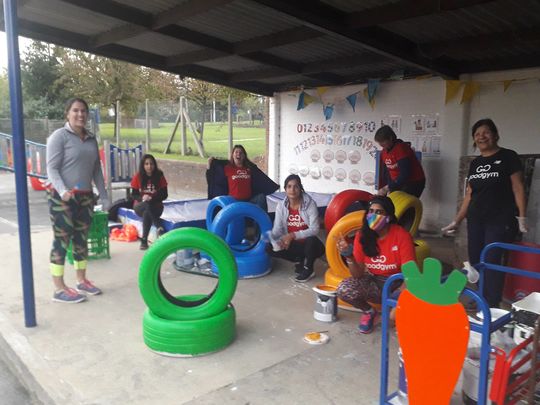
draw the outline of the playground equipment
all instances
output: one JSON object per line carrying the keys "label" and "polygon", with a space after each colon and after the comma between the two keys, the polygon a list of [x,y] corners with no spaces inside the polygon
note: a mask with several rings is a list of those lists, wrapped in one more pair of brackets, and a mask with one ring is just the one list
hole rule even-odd
{"label": "playground equipment", "polygon": [[[235,261],[229,248],[223,240],[208,231],[197,228],[183,228],[171,231],[155,242],[146,253],[141,261],[139,273],[139,288],[143,299],[148,307],[143,318],[143,336],[145,344],[153,351],[168,356],[192,356],[205,354],[221,350],[232,342],[235,336],[235,309],[230,303],[236,289],[238,275]],[[180,249],[199,249],[209,255],[218,269],[218,282],[211,294],[193,294],[174,297],[164,288],[160,274],[161,265],[167,257]]]}
{"label": "playground equipment", "polygon": [[130,195],[131,185],[130,183],[133,176],[138,170],[141,159],[145,152],[144,144],[140,144],[132,148],[127,147],[123,148],[104,140],[102,161],[104,168],[105,183],[110,205],[112,205],[112,191],[118,189],[125,190],[127,199]]}
{"label": "playground equipment", "polygon": [[[482,315],[480,322],[471,322],[469,327],[471,332],[480,334],[480,348],[478,382],[478,391],[475,400],[478,405],[486,405],[488,401],[488,383],[490,355],[495,351],[501,359],[503,366],[507,373],[512,370],[516,371],[517,364],[524,366],[530,371],[525,362],[510,365],[515,357],[514,352],[503,358],[501,351],[490,344],[491,335],[507,325],[512,319],[512,312],[493,320],[487,303],[483,297],[476,292],[467,288],[462,291],[463,297],[471,298],[476,304]],[[390,297],[390,285],[395,281],[403,279],[403,274],[397,274],[390,277],[386,282],[383,289],[382,310],[382,337],[380,387],[380,404],[399,404],[398,392],[388,393],[388,371],[389,317],[390,309],[396,306],[397,301]],[[482,250],[480,262],[474,266],[480,273],[479,292],[483,289],[485,271],[498,271],[519,276],[540,280],[540,273],[486,262],[487,253],[493,249],[501,249],[507,251],[522,252],[540,255],[540,248],[535,248],[505,243],[491,243]],[[520,390],[520,395],[532,397],[531,386],[523,383],[515,373],[511,379],[503,379],[496,373],[491,386],[491,400],[496,401],[497,405],[501,404],[516,403],[513,399],[509,401],[507,396],[500,402],[504,395],[515,395],[518,383]],[[519,345],[513,350],[520,351],[528,344],[534,344],[534,339],[524,345]],[[445,347],[445,341],[438,341],[442,351]],[[534,367],[538,368],[538,362],[536,357]],[[536,376],[535,382],[537,385],[540,379]],[[520,375],[528,371],[522,369]],[[529,376],[535,376],[534,372],[530,372]],[[434,385],[438,381],[434,375]],[[407,372],[407,363],[405,363],[405,372]],[[516,384],[512,386],[511,380]],[[422,322],[419,318],[416,322]]]}

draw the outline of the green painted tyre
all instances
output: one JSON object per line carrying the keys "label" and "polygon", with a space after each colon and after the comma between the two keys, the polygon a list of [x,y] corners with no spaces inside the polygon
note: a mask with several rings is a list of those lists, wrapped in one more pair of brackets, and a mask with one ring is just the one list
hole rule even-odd
{"label": "green painted tyre", "polygon": [[[236,262],[229,248],[223,240],[208,231],[198,228],[181,228],[169,232],[150,247],[141,261],[139,273],[139,288],[143,299],[151,312],[161,319],[182,321],[193,320],[199,320],[215,316],[226,310],[235,292],[238,276]],[[163,286],[160,275],[160,269],[162,264],[169,255],[181,249],[199,249],[206,252],[219,269],[218,282],[214,290],[208,295],[197,295],[198,299],[186,299],[193,296],[174,297]]]}
{"label": "green painted tyre", "polygon": [[[235,311],[233,306],[229,305],[225,310],[218,314],[208,318],[196,320],[180,321],[168,320],[160,318],[147,309],[143,317],[143,339],[148,348],[157,353],[168,356],[195,356],[212,353],[223,349],[233,341],[236,335],[235,324]],[[185,296],[177,298],[187,301],[201,299],[200,295],[195,296]]]}

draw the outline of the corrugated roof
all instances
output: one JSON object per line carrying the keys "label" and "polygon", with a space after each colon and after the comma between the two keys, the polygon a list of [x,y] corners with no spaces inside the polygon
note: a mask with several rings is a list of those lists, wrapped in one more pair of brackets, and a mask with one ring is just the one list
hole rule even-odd
{"label": "corrugated roof", "polygon": [[268,95],[290,88],[343,84],[377,77],[384,80],[395,71],[403,70],[406,77],[430,73],[453,79],[463,73],[540,66],[540,2],[533,0],[486,0],[423,2],[413,2],[406,0],[326,0],[309,3],[280,0],[30,0],[20,2],[18,14],[21,34],[30,37],[179,74]]}

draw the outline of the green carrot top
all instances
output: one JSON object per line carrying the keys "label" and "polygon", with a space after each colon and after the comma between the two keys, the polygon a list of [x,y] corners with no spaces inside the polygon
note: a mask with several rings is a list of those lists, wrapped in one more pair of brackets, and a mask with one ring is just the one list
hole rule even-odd
{"label": "green carrot top", "polygon": [[405,280],[407,289],[417,298],[429,303],[439,305],[449,305],[457,303],[459,297],[467,282],[466,275],[457,270],[453,270],[450,274],[445,282],[441,283],[442,266],[439,260],[432,258],[425,258],[422,272],[420,272],[417,264],[413,261],[407,262],[402,266],[402,270]]}

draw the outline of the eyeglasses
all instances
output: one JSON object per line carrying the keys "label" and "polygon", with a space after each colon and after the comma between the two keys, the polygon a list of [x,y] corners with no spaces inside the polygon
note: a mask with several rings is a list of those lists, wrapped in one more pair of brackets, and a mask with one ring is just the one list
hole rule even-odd
{"label": "eyeglasses", "polygon": [[368,213],[373,213],[379,215],[384,215],[386,213],[384,209],[377,209],[369,208],[368,211]]}

